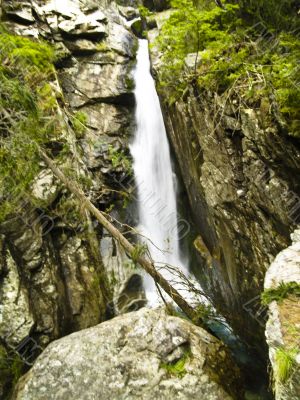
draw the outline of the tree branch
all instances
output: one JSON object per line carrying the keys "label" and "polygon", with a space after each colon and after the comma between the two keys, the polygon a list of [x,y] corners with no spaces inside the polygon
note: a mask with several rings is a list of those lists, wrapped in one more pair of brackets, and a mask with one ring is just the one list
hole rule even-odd
{"label": "tree branch", "polygon": [[[90,211],[99,222],[120,244],[125,250],[129,257],[133,258],[135,252],[135,248],[123,235],[115,226],[111,224],[103,214],[103,213],[98,210],[85,195],[81,188],[67,177],[64,174],[39,146],[39,153],[48,166],[59,180],[68,188],[70,192],[74,194],[80,202],[82,207],[83,207]],[[172,287],[169,283],[156,269],[153,262],[151,262],[142,256],[139,256],[136,261],[154,280],[173,300],[181,309],[193,322],[203,326],[203,322],[191,305],[187,303],[187,302],[174,287]]]}

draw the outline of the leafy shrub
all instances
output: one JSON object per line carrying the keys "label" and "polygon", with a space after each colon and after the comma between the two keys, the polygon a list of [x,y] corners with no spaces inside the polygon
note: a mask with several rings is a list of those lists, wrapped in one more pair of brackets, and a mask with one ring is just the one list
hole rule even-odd
{"label": "leafy shrub", "polygon": [[[281,116],[281,122],[285,125],[287,133],[296,137],[300,137],[300,113],[299,108],[300,92],[299,71],[300,41],[294,31],[288,32],[285,16],[289,15],[292,21],[289,27],[293,29],[293,22],[295,6],[286,6],[283,13],[281,24],[276,20],[281,18],[273,1],[258,2],[253,0],[249,2],[239,1],[223,1],[224,8],[216,7],[213,1],[203,0],[195,1],[187,0],[181,1],[173,0],[171,5],[175,8],[170,17],[163,25],[157,43],[162,53],[162,67],[160,73],[160,89],[171,104],[183,95],[191,84],[197,85],[197,90],[209,91],[222,94],[239,86],[239,96],[252,105],[264,98],[272,99],[273,108],[278,108]],[[191,69],[185,65],[186,56],[190,53],[198,54],[195,58],[195,67]],[[273,19],[266,17],[273,12]],[[259,17],[253,17],[258,13]]]}
{"label": "leafy shrub", "polygon": [[131,161],[122,150],[120,151],[116,150],[111,144],[108,149],[109,153],[109,157],[110,157],[112,164],[113,167],[116,168],[120,167],[123,168],[130,174],[132,173],[132,163]]}
{"label": "leafy shrub", "polygon": [[270,30],[279,32],[283,30],[287,30],[296,29],[298,22],[297,14],[299,10],[299,5],[296,0],[237,0],[238,4],[240,5],[241,11],[244,17],[254,23],[261,22],[269,28]]}
{"label": "leafy shrub", "polygon": [[[219,7],[215,7],[205,10],[196,8],[191,0],[187,0],[181,1],[175,0],[171,3],[175,10],[163,25],[160,36],[158,38],[158,44],[163,54],[163,65],[161,81],[162,87],[167,88],[169,96],[174,100],[185,91],[187,80],[182,75],[184,68],[186,55],[189,53],[206,51],[209,45],[212,48],[206,54],[206,58],[213,51],[217,54],[216,47],[221,52],[231,39],[228,33],[240,22],[235,16],[238,6],[228,4],[227,9],[224,10]],[[203,57],[206,53],[202,53]],[[235,21],[234,25],[232,21]]]}

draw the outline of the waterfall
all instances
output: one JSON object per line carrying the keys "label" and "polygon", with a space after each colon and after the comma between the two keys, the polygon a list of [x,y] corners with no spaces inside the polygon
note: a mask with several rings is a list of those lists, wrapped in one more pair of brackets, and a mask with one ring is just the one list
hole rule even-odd
{"label": "waterfall", "polygon": [[[143,236],[152,257],[158,267],[167,264],[179,267],[184,271],[183,262],[180,257],[176,197],[176,178],[172,170],[169,145],[163,119],[159,101],[154,82],[150,72],[150,63],[147,40],[139,40],[139,48],[137,56],[137,65],[134,72],[136,105],[136,121],[137,127],[135,137],[130,149],[134,161],[133,166],[137,187],[138,203],[139,225],[138,230]],[[150,305],[157,303],[157,295],[153,279],[145,275],[145,290]],[[168,279],[168,272],[161,273]]]}

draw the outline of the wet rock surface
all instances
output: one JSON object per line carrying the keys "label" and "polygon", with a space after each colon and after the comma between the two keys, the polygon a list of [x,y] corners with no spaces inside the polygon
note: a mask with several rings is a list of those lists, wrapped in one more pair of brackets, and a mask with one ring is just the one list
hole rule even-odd
{"label": "wet rock surface", "polygon": [[[126,314],[92,328],[71,335],[52,343],[37,360],[33,368],[20,381],[13,398],[22,400],[39,399],[57,399],[76,398],[81,399],[100,398],[104,400],[113,398],[114,400],[123,399],[190,399],[224,400],[236,398],[234,392],[231,396],[227,391],[228,386],[235,387],[238,371],[228,355],[224,346],[216,339],[203,330],[182,319],[166,315],[163,310],[140,309],[140,311]],[[176,370],[175,366],[181,361],[181,367]]]}
{"label": "wet rock surface", "polygon": [[[72,158],[60,156],[59,163],[62,168],[69,168],[89,182],[88,197],[101,209],[108,209],[113,201],[123,207],[123,197],[117,191],[126,192],[130,187],[130,161],[127,157],[129,139],[133,129],[133,109],[134,103],[131,73],[135,61],[136,39],[127,27],[116,3],[109,1],[1,1],[2,16],[8,29],[20,35],[48,41],[55,49],[57,57],[58,79],[50,83],[57,94],[59,105],[58,111],[63,129],[59,139],[51,144],[54,154],[60,154],[65,143],[71,148]],[[45,167],[37,177],[28,195],[43,206],[37,209],[24,199],[24,209],[17,215],[0,226],[2,255],[0,273],[1,285],[0,294],[1,344],[17,346],[24,338],[34,337],[34,341],[43,348],[51,341],[69,333],[95,325],[104,320],[116,311],[111,304],[117,294],[112,292],[110,271],[106,271],[100,248],[100,240],[105,236],[101,227],[86,214],[78,211],[74,199]],[[121,286],[123,279],[129,279],[124,270],[123,260],[117,259],[114,273]],[[74,117],[79,111],[86,121],[85,130],[79,133],[74,128]],[[132,14],[132,9],[122,9],[129,18]]]}
{"label": "wet rock surface", "polygon": [[[290,243],[290,234],[299,222],[300,216],[300,188],[298,179],[300,167],[300,144],[286,134],[276,119],[276,115],[265,113],[263,106],[256,109],[241,107],[237,108],[238,98],[225,98],[219,95],[202,91],[197,85],[190,85],[182,98],[170,105],[163,91],[159,92],[168,134],[177,158],[193,214],[198,240],[205,245],[200,247],[199,258],[194,272],[199,274],[202,284],[214,299],[214,303],[242,338],[252,345],[261,349],[264,332],[264,322],[257,313],[260,307],[259,296],[263,289],[263,282],[266,271],[276,255]],[[160,79],[161,56],[154,45],[151,49],[153,71],[158,83]],[[168,11],[157,15],[156,20],[159,28]],[[156,28],[149,32],[149,40],[153,43],[158,33]],[[192,53],[187,60],[187,65],[195,57]]]}

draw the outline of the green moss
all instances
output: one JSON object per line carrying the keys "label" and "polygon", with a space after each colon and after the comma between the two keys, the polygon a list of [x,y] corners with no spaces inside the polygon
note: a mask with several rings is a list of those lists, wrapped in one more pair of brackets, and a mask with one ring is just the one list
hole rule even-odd
{"label": "green moss", "polygon": [[15,65],[18,69],[21,67],[29,68],[31,72],[34,68],[40,73],[51,74],[54,72],[54,68],[53,64],[55,59],[55,53],[53,48],[46,43],[34,41],[23,37],[10,34],[2,27],[0,27],[0,42],[1,52],[0,57],[2,62],[5,58],[10,65]]}
{"label": "green moss", "polygon": [[56,98],[53,93],[53,90],[50,84],[47,82],[37,89],[37,93],[38,97],[37,102],[38,100],[38,106],[39,110],[46,113],[46,114],[51,113],[56,111],[58,107]]}
{"label": "green moss", "polygon": [[108,45],[107,43],[103,42],[99,42],[96,47],[97,51],[102,52],[107,52],[111,51],[111,49]]}
{"label": "green moss", "polygon": [[128,91],[133,91],[135,87],[135,83],[133,78],[131,77],[126,77],[125,80],[125,84]]}
{"label": "green moss", "polygon": [[101,287],[100,277],[96,274],[95,274],[92,281],[91,286],[93,291],[97,293],[97,292]]}
{"label": "green moss", "polygon": [[190,358],[191,357],[191,353],[190,349],[186,349],[188,350],[185,350],[183,355],[180,359],[176,361],[171,363],[167,363],[163,362],[160,364],[160,368],[166,370],[169,375],[174,376],[181,378],[187,373],[186,368],[186,364]]}
{"label": "green moss", "polygon": [[146,37],[146,32],[144,30],[144,22],[141,20],[136,20],[131,26],[131,28],[136,35],[140,37]]}
{"label": "green moss", "polygon": [[281,282],[279,286],[277,288],[273,289],[268,289],[263,292],[261,296],[262,302],[262,304],[267,305],[271,303],[273,301],[281,302],[286,298],[291,295],[293,295],[300,296],[300,286],[299,284],[295,282],[291,282],[287,283]]}
{"label": "green moss", "polygon": [[58,201],[55,208],[55,217],[60,219],[66,226],[77,226],[79,222],[83,220],[83,215],[81,215],[78,205],[78,201],[72,197],[66,196],[68,195],[63,195]]}
{"label": "green moss", "polygon": [[213,309],[212,306],[204,304],[205,303],[200,303],[195,309],[196,315],[196,319],[194,322],[195,324],[199,323],[199,321],[203,321],[201,322],[206,323],[209,322],[214,316],[215,318],[215,314]]}

